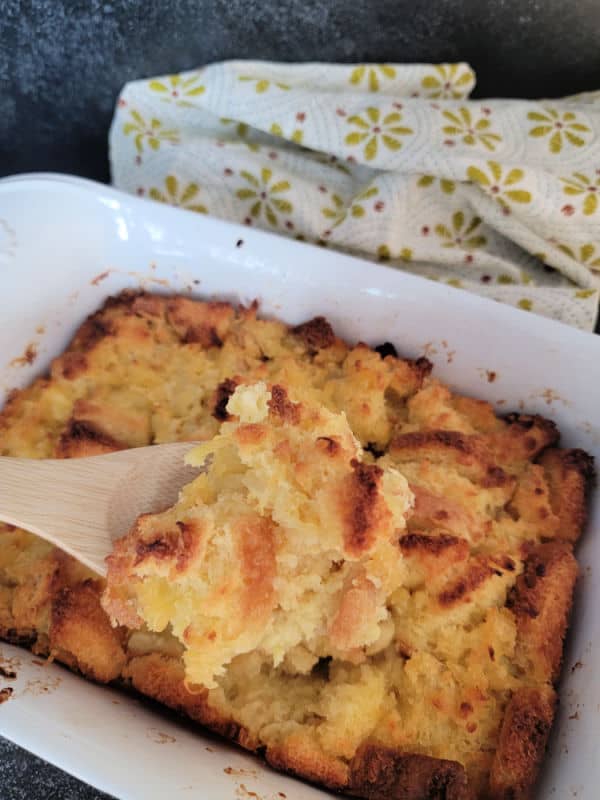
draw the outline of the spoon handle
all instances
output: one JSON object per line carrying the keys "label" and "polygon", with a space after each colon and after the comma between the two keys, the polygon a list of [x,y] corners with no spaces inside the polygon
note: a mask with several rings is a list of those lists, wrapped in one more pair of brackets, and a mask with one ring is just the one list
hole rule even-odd
{"label": "spoon handle", "polygon": [[127,466],[114,463],[111,470],[99,469],[92,459],[61,460],[57,459],[40,460],[8,457],[0,457],[0,521],[29,530],[59,547],[102,575],[106,573],[104,558],[111,550],[111,542],[107,531],[106,516],[110,497]]}

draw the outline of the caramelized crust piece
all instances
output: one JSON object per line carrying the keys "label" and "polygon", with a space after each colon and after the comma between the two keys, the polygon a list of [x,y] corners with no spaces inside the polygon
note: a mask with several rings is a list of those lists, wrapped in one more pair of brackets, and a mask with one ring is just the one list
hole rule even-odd
{"label": "caramelized crust piece", "polygon": [[552,508],[559,521],[558,538],[573,544],[578,540],[587,519],[587,498],[595,475],[593,458],[583,451],[578,449],[564,450],[550,448],[544,452],[540,460],[550,489],[550,500]]}
{"label": "caramelized crust piece", "polygon": [[72,419],[58,441],[55,453],[55,458],[78,458],[99,455],[124,449],[122,445],[96,428],[90,423],[78,422]]}
{"label": "caramelized crust piece", "polygon": [[523,688],[516,691],[509,703],[503,721],[499,743],[491,768],[489,800],[530,800],[532,788],[543,758],[554,714],[556,701],[555,693],[550,687],[540,688]]}
{"label": "caramelized crust piece", "polygon": [[350,765],[350,788],[352,792],[371,800],[469,800],[472,796],[468,788],[466,775],[463,766],[456,762],[415,754],[402,753],[382,746],[367,744],[359,750]]}
{"label": "caramelized crust piece", "polygon": [[573,592],[578,572],[578,566],[569,545],[561,542],[551,542],[537,546],[531,550],[525,561],[523,573],[519,576],[507,599],[507,606],[515,615],[517,623],[517,662],[528,677],[543,681],[556,681],[559,674],[564,638],[567,627]]}
{"label": "caramelized crust piece", "polygon": [[183,666],[180,660],[161,653],[151,653],[146,655],[136,656],[130,659],[123,671],[123,678],[141,693],[186,716],[201,723],[215,732],[231,740],[236,741],[248,749],[255,749],[257,745],[256,740],[252,740],[242,726],[225,716],[222,711],[212,708],[207,701],[208,690],[196,690],[190,691],[186,684]]}
{"label": "caramelized crust piece", "polygon": [[49,635],[51,651],[59,655],[64,662],[82,672],[85,676],[102,683],[114,680],[119,676],[126,662],[126,656],[122,645],[124,629],[113,628],[100,605],[101,583],[89,579],[75,586],[62,588],[53,599]]}
{"label": "caramelized crust piece", "polygon": [[501,432],[488,434],[483,439],[497,459],[498,463],[510,470],[519,470],[528,462],[534,459],[546,448],[557,443],[559,438],[559,432],[554,422],[537,415],[528,415],[511,413],[505,417],[506,426]]}
{"label": "caramelized crust piece", "polygon": [[168,300],[166,304],[167,319],[181,341],[185,344],[196,343],[205,348],[221,347],[236,313],[229,303],[218,302],[198,303],[190,299],[179,296]]}
{"label": "caramelized crust piece", "polygon": [[314,351],[332,346],[336,340],[334,332],[328,321],[323,316],[318,316],[292,329],[292,333],[298,337],[305,345],[309,350]]}

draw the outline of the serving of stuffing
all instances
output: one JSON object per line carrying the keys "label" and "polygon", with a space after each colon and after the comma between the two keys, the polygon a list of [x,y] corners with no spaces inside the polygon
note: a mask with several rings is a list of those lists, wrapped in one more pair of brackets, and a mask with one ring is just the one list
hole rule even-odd
{"label": "serving of stuffing", "polygon": [[524,800],[531,797],[553,719],[564,638],[578,569],[573,550],[586,521],[586,496],[593,473],[592,459],[583,451],[558,448],[559,432],[550,420],[518,413],[499,418],[489,403],[457,394],[433,377],[429,361],[401,359],[389,343],[376,348],[343,342],[321,316],[294,327],[258,317],[258,307],[128,292],[111,299],[84,323],[48,375],[10,396],[0,416],[0,453],[7,456],[72,458],[173,441],[201,441],[190,457],[202,470],[171,509],[142,516],[114,547],[106,581],[31,533],[0,524],[0,636],[52,657],[94,681],[130,687],[262,755],[272,766],[337,791],[372,800]]}

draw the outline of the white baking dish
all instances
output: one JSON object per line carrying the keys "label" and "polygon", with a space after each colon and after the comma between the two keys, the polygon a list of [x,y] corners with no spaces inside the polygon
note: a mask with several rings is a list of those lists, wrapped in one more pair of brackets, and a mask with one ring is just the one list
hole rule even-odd
{"label": "white baking dish", "polygon": [[[524,408],[554,418],[560,426],[565,445],[583,447],[600,459],[600,337],[434,283],[322,249],[124,195],[102,185],[62,176],[38,175],[0,181],[0,390],[24,385],[47,368],[51,358],[62,350],[78,324],[108,296],[128,286],[247,301],[258,297],[263,312],[296,323],[322,312],[342,336],[375,344],[390,339],[406,356],[429,355],[442,378],[463,391],[494,401],[502,411]],[[0,706],[0,733],[99,788],[125,799],[220,800],[257,793],[262,800],[275,800],[280,792],[295,800],[323,797],[327,794],[274,773],[249,756],[114,690],[94,686],[56,666],[40,666],[29,653],[1,644],[2,655],[20,659],[12,699]],[[597,799],[600,780],[600,583],[599,505],[595,500],[588,532],[578,552],[583,572],[567,651],[558,718],[538,797]],[[19,359],[30,344],[38,354],[31,365]]]}

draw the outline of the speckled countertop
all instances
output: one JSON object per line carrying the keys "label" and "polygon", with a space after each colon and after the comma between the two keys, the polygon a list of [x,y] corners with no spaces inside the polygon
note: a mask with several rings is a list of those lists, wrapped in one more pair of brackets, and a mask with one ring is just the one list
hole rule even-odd
{"label": "speckled countertop", "polygon": [[[101,180],[108,180],[107,133],[115,97],[123,83],[134,78],[180,70],[227,58],[256,58],[280,60],[436,62],[466,60],[475,68],[478,78],[477,96],[553,96],[600,88],[600,3],[596,0],[580,0],[569,4],[561,0],[290,0],[165,0],[153,3],[142,0],[2,0],[0,18],[0,175],[35,170],[65,171]],[[106,796],[0,738],[0,800],[105,800]]]}
{"label": "speckled countertop", "polygon": [[55,767],[23,750],[12,743],[0,737],[0,797],[4,800],[111,800],[110,796],[89,787]]}

